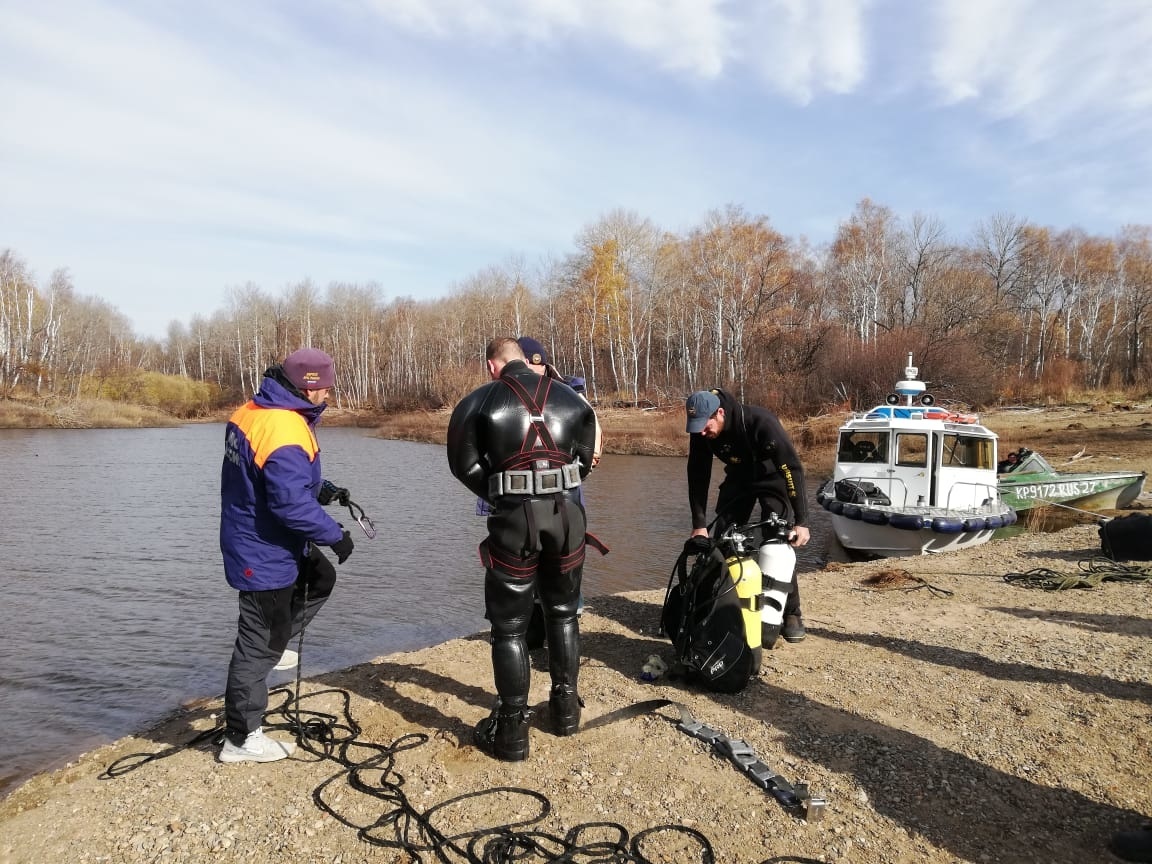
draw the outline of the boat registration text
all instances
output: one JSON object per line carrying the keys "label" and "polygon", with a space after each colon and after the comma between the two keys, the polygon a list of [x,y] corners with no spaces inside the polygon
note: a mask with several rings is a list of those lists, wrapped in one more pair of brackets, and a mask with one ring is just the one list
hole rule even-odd
{"label": "boat registration text", "polygon": [[1013,491],[1018,498],[1024,499],[1077,498],[1095,493],[1100,481],[1088,480],[1051,483],[1042,483],[1018,486]]}

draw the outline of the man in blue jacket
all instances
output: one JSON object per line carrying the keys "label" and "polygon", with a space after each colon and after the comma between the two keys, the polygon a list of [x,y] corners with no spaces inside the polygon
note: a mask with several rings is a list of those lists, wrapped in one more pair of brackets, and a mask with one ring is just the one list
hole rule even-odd
{"label": "man in blue jacket", "polygon": [[226,736],[218,758],[223,762],[271,762],[290,756],[296,745],[267,737],[261,726],[268,702],[267,678],[291,641],[313,618],[333,590],[337,571],[317,547],[330,546],[342,565],[354,548],[351,536],[321,506],[322,473],[315,428],[334,382],[333,358],[318,349],[304,348],[289,355],[282,363],[267,370],[256,395],[233,414],[226,427],[224,460],[222,465],[220,542],[227,582],[240,593],[237,636],[229,669],[225,698]]}

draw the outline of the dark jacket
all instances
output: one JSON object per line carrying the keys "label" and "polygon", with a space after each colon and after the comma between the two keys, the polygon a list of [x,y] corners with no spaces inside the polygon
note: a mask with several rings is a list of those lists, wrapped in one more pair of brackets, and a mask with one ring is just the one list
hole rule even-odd
{"label": "dark jacket", "polygon": [[707,527],[707,502],[714,456],[725,463],[725,479],[721,485],[717,503],[717,512],[723,514],[730,505],[750,511],[755,501],[763,499],[776,513],[801,526],[807,522],[806,486],[800,460],[791,440],[775,415],[766,409],[740,404],[724,390],[715,389],[726,416],[723,431],[714,439],[705,438],[702,434],[691,434],[687,469],[689,497],[693,529]]}
{"label": "dark jacket", "polygon": [[240,590],[268,590],[292,585],[298,577],[298,564],[309,541],[321,546],[339,542],[344,532],[316,500],[322,480],[319,446],[313,429],[325,406],[314,406],[297,393],[276,367],[266,372],[257,395],[233,414],[227,425],[221,479],[220,543],[228,584]]}
{"label": "dark jacket", "polygon": [[[447,436],[447,455],[452,474],[479,497],[489,500],[488,479],[491,474],[507,469],[513,461],[520,463],[533,456],[531,468],[555,468],[578,461],[581,478],[590,471],[595,440],[596,419],[594,411],[584,399],[564,383],[535,373],[523,361],[513,360],[503,368],[500,378],[478,388],[458,403],[450,419]],[[530,421],[529,409],[507,381],[517,381],[530,394],[537,394],[545,426],[552,439],[551,448],[540,440]]]}

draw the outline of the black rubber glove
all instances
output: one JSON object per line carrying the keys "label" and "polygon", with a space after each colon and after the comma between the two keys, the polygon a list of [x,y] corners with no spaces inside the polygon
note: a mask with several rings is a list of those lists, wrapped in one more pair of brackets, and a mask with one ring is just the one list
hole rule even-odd
{"label": "black rubber glove", "polygon": [[344,530],[341,539],[335,543],[331,544],[330,547],[337,556],[338,564],[343,564],[347,558],[351,555],[354,548],[354,544],[351,538],[349,531]]}
{"label": "black rubber glove", "polygon": [[699,554],[709,552],[713,543],[710,538],[706,536],[697,535],[689,538],[684,545],[684,551],[690,554]]}
{"label": "black rubber glove", "polygon": [[329,481],[324,480],[317,497],[318,502],[322,505],[328,505],[332,500],[336,500],[340,505],[347,506],[350,499],[350,492],[345,488],[339,487]]}

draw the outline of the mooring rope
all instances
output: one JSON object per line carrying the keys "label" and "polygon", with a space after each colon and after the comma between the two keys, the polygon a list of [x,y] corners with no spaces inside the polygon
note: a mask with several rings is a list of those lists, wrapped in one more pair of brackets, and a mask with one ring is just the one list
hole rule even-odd
{"label": "mooring rope", "polygon": [[1096,556],[1078,561],[1079,573],[1063,573],[1043,567],[1021,572],[1009,572],[1003,577],[1006,582],[1023,587],[1047,590],[1089,589],[1099,588],[1104,581],[1129,582],[1143,582],[1152,581],[1152,565],[1127,564],[1115,561],[1103,556]]}

